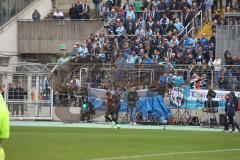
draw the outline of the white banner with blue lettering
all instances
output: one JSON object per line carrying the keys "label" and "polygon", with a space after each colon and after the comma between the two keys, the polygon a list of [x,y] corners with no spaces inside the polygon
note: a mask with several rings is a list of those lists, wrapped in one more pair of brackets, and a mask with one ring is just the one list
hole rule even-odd
{"label": "white banner with blue lettering", "polygon": [[[203,108],[204,106],[205,101],[207,100],[207,96],[208,90],[194,90],[186,88],[183,89],[179,88],[174,88],[174,89],[170,91],[170,100],[171,104],[170,105],[171,107],[190,108]],[[230,91],[213,90],[216,92],[216,97],[212,99],[214,100],[212,101],[218,101],[218,107],[221,108],[225,108],[225,98],[224,98],[227,93],[230,93]],[[235,92],[236,97],[240,97],[240,92]]]}

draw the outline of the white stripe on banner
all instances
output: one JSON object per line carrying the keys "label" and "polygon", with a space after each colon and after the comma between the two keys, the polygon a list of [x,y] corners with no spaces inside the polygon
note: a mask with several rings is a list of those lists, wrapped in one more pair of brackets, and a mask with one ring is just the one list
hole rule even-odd
{"label": "white stripe on banner", "polygon": [[191,154],[209,153],[228,152],[239,151],[240,151],[240,148],[235,148],[237,149],[232,149],[216,150],[201,151],[197,151],[181,152],[172,152],[166,153],[150,154],[137,155],[127,156],[112,157],[108,158],[103,158],[91,159],[94,160],[119,160],[130,159],[147,158],[156,157],[172,155],[176,155]]}

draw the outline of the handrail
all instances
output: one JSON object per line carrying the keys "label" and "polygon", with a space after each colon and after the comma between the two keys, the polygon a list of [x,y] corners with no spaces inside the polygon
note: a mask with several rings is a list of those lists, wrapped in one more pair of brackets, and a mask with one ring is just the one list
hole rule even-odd
{"label": "handrail", "polygon": [[[88,65],[91,66],[89,65],[94,65],[109,66],[115,66],[115,64],[109,63],[75,63],[79,65],[77,66],[86,65],[84,66]],[[149,65],[154,66],[163,66],[163,64],[133,64],[136,66],[151,66]],[[183,64],[171,64],[171,66],[176,67],[187,67],[188,69],[189,65]],[[221,67],[240,67],[240,65],[221,65]],[[57,64],[55,63],[50,63],[46,64],[46,66],[53,66]],[[33,63],[32,63],[28,65],[33,65]],[[194,66],[198,66],[200,65],[196,65]]]}
{"label": "handrail", "polygon": [[[104,19],[42,19],[40,20],[39,21],[39,22],[46,21],[57,21],[55,22],[62,21],[104,21]],[[33,22],[33,20],[31,19],[20,19],[17,21],[22,22]],[[38,22],[37,20],[36,22]]]}
{"label": "handrail", "polygon": [[[138,12],[143,13],[147,13],[145,12],[149,13],[153,11],[146,10],[142,10]],[[175,13],[184,12],[181,10],[168,10],[171,12],[177,12]],[[157,12],[161,13],[165,12],[165,10],[154,10]],[[132,11],[137,12],[136,10],[132,10]],[[126,12],[125,10],[124,12]]]}
{"label": "handrail", "polygon": [[[50,72],[48,76],[51,77],[52,73],[60,66],[58,65],[63,65],[61,64],[55,64],[55,65]],[[95,31],[94,35],[97,34],[98,34],[102,31],[100,30],[103,30],[105,26],[105,23],[109,23],[104,21],[104,25],[99,29],[96,31]],[[72,58],[71,57],[67,60],[69,61],[66,61],[66,63],[70,61]]]}
{"label": "handrail", "polygon": [[196,18],[200,15],[201,17],[201,28],[202,26],[202,10],[200,10],[191,21],[191,23],[190,21],[187,25],[177,36],[178,37],[184,33],[186,29],[187,34],[189,32],[187,31],[189,26],[193,23],[193,27],[191,29],[194,27],[194,23]]}

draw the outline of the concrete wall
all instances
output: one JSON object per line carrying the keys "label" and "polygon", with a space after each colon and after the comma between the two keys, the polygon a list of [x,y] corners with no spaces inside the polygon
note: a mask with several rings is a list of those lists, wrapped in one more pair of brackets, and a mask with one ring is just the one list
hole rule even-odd
{"label": "concrete wall", "polygon": [[[80,119],[80,108],[78,107],[53,107],[53,116],[51,120],[56,121],[65,121],[78,122]],[[188,110],[181,109],[179,118],[183,118],[184,123],[187,123],[189,118],[192,117],[196,116],[198,117],[200,122],[209,121],[211,117],[212,118],[213,118],[213,114],[207,113],[200,110],[190,109],[186,109]],[[105,111],[101,110],[96,110],[96,114],[92,115],[92,120],[98,122],[104,122],[105,120]],[[40,113],[40,117],[45,117],[49,119],[50,119],[50,107],[41,107]],[[35,112],[36,106],[30,106],[25,114],[30,115],[36,115]],[[219,110],[219,111],[216,115],[217,122],[220,123],[219,115],[225,113],[224,110]],[[178,117],[177,110],[178,109],[171,109],[171,111],[172,115],[176,118]],[[239,125],[240,121],[240,111],[236,112],[236,121]],[[14,120],[23,119],[28,119],[28,117],[11,117],[11,119],[16,119]],[[121,121],[123,117],[119,117],[119,121]]]}
{"label": "concrete wall", "polygon": [[92,20],[84,21],[70,21],[66,20],[66,21],[45,20],[37,22],[27,21],[19,21],[18,24],[19,34],[18,38],[19,42],[19,53],[59,53],[58,45],[65,44],[67,48],[66,52],[71,52],[75,43],[79,41],[83,41],[87,39],[91,33],[95,32],[99,29],[103,27],[104,23],[103,21],[90,21]]}
{"label": "concrete wall", "polygon": [[0,70],[14,70],[14,68],[10,65],[15,64],[16,64],[18,60],[18,57],[15,55],[18,55],[18,30],[17,21],[21,19],[30,19],[32,18],[32,14],[35,8],[36,9],[40,12],[42,18],[46,16],[50,11],[52,8],[52,1],[50,0],[36,0],[36,1],[26,8],[4,25],[0,28],[0,51],[6,55],[8,56],[10,55],[14,55],[16,56],[11,56],[10,59],[9,67],[0,67]]}
{"label": "concrete wall", "polygon": [[[56,7],[65,12],[69,12],[68,11],[71,6],[74,1],[75,3],[75,0],[55,0],[55,3]],[[93,2],[92,0],[87,0],[90,6],[91,11],[92,10],[94,9]],[[122,2],[122,5],[127,1],[125,0],[120,1]],[[131,3],[135,1],[134,0],[130,0]],[[84,0],[80,0],[83,2],[84,2]],[[105,2],[105,0],[101,1],[104,2]]]}

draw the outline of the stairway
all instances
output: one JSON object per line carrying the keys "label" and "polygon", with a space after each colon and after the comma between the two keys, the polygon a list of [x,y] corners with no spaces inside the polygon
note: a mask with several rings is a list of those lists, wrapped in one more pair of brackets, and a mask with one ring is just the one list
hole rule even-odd
{"label": "stairway", "polygon": [[212,28],[212,22],[210,21],[206,22],[208,23],[204,23],[203,27],[199,30],[196,36],[197,38],[201,38],[201,36],[204,32],[205,33],[207,38],[210,39],[211,35],[212,35],[212,31],[211,26]]}
{"label": "stairway", "polygon": [[[212,29],[211,29],[213,22],[211,21],[207,21],[209,22],[205,22],[203,26],[198,32],[196,36],[197,38],[201,38],[201,36],[204,32],[205,33],[207,38],[208,38],[209,40],[212,35]],[[220,8],[216,11],[222,15],[226,12],[225,9],[220,10]],[[211,16],[214,17],[214,16],[215,15]]]}

